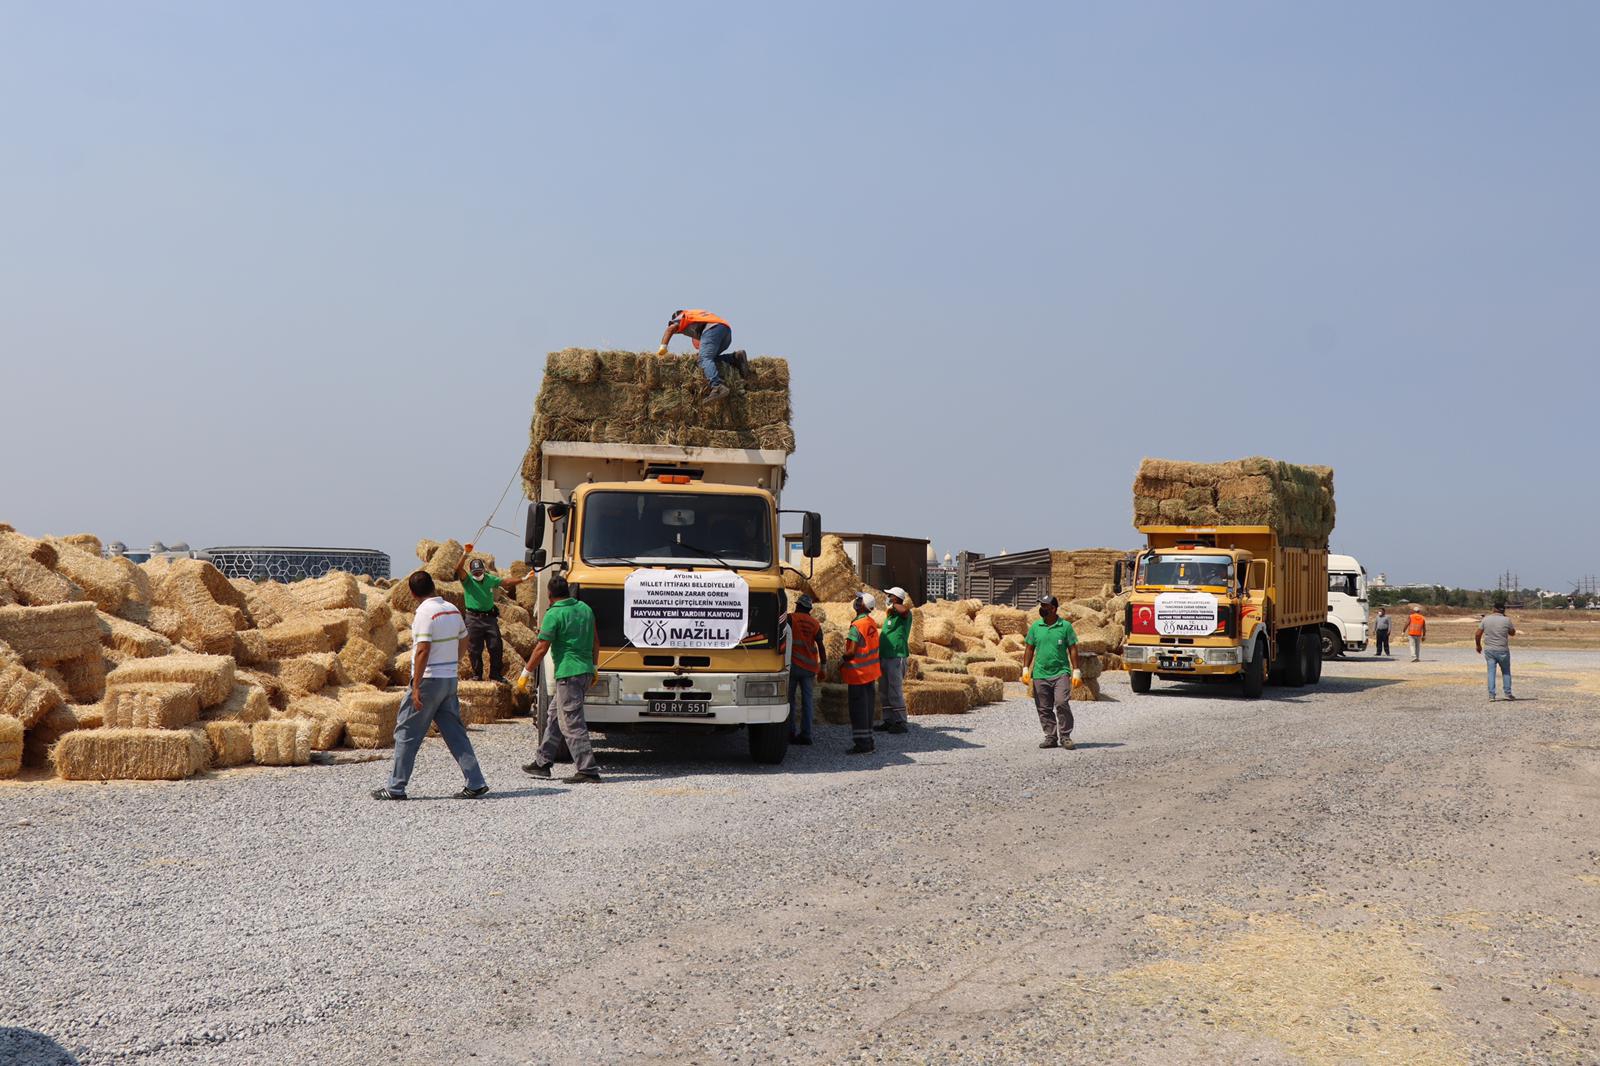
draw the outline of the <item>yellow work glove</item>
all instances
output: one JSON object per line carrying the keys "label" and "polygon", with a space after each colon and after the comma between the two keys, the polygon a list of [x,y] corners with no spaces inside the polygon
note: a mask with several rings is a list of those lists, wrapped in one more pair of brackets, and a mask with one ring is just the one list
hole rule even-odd
{"label": "yellow work glove", "polygon": [[515,683],[515,690],[517,694],[522,695],[527,693],[530,686],[532,684],[534,675],[524,668],[521,672]]}
{"label": "yellow work glove", "polygon": [[469,542],[463,546],[464,553],[471,553],[474,548],[474,544]]}
{"label": "yellow work glove", "polygon": [[658,356],[666,356],[668,353],[668,348],[665,344],[658,347],[656,354]]}
{"label": "yellow work glove", "polygon": [[1071,679],[1071,684],[1073,688],[1080,687],[1083,683],[1083,678],[1081,669],[1073,669]]}
{"label": "yellow work glove", "polygon": [[1032,676],[1030,670],[1024,670],[1021,676],[1021,683],[1027,685],[1032,683]]}
{"label": "yellow work glove", "polygon": [[591,677],[591,688],[598,684],[600,677],[598,670],[596,670]]}

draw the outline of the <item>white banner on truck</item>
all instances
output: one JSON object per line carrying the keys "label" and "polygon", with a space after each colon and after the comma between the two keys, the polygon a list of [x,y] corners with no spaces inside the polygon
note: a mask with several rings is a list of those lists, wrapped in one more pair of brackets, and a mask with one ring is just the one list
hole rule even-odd
{"label": "white banner on truck", "polygon": [[1155,601],[1154,627],[1157,634],[1163,636],[1208,636],[1217,629],[1218,610],[1216,597],[1208,593],[1167,592],[1159,594]]}
{"label": "white banner on truck", "polygon": [[626,578],[624,593],[624,634],[637,648],[724,649],[735,648],[746,635],[749,618],[749,586],[742,576],[730,571],[684,571],[637,569]]}

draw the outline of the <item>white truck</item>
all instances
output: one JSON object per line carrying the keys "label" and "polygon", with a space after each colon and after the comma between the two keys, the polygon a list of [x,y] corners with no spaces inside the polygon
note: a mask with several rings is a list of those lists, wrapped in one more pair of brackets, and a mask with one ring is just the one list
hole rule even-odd
{"label": "white truck", "polygon": [[1328,554],[1327,561],[1329,590],[1327,619],[1322,629],[1322,656],[1324,660],[1340,657],[1346,652],[1364,652],[1369,642],[1366,572],[1357,559],[1348,555]]}
{"label": "white truck", "polygon": [[[788,662],[779,622],[787,607],[780,555],[779,500],[786,473],[785,451],[558,441],[543,442],[539,496],[530,504],[525,540],[529,566],[563,573],[574,596],[594,610],[598,632],[598,680],[586,697],[585,718],[595,732],[717,732],[746,729],[752,757],[760,763],[780,764],[789,744]],[[554,683],[554,656],[545,657],[535,700],[536,719],[542,732]],[[821,519],[814,511],[803,515],[804,556],[820,555]],[[547,573],[538,577],[538,615],[548,606]]]}

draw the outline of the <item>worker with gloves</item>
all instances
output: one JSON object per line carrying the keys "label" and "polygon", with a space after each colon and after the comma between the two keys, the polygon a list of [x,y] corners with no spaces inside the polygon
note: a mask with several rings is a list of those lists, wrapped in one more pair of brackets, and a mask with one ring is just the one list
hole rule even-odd
{"label": "worker with gloves", "polygon": [[562,780],[570,784],[601,782],[584,714],[584,700],[597,675],[595,655],[599,644],[595,616],[590,606],[570,596],[570,587],[566,578],[556,573],[546,582],[550,604],[542,619],[537,642],[515,687],[520,694],[529,690],[546,654],[554,654],[555,691],[551,701],[545,735],[533,761],[522,768],[533,777],[551,778],[551,767],[568,748],[574,761],[574,773]]}
{"label": "worker with gloves", "polygon": [[1069,704],[1071,689],[1082,683],[1077,646],[1078,638],[1070,622],[1060,616],[1056,596],[1045,594],[1039,601],[1041,618],[1032,623],[1025,637],[1022,682],[1030,685],[1045,738],[1038,746],[1042,749],[1059,747],[1071,750],[1074,746],[1071,737],[1074,721]]}
{"label": "worker with gloves", "polygon": [[848,687],[848,706],[853,743],[846,753],[851,754],[871,753],[875,747],[873,737],[874,689],[882,673],[880,663],[880,636],[878,624],[870,615],[877,605],[873,594],[863,592],[854,598],[852,606],[856,616],[849,628],[840,672],[841,678]]}
{"label": "worker with gloves", "polygon": [[474,681],[480,679],[480,663],[486,649],[488,661],[487,679],[503,683],[503,642],[494,595],[496,587],[514,588],[526,578],[499,576],[488,572],[483,558],[470,558],[473,546],[467,543],[463,557],[456,570],[456,579],[462,582],[465,610],[464,617],[468,641],[469,675]]}
{"label": "worker with gloves", "polygon": [[743,350],[728,351],[732,339],[731,327],[723,318],[703,309],[686,309],[673,312],[662,338],[656,355],[666,356],[671,337],[681,333],[687,336],[698,353],[699,362],[709,386],[706,402],[718,402],[729,396],[729,390],[722,380],[719,365],[724,364],[737,369],[743,377],[749,373],[748,357]]}
{"label": "worker with gloves", "polygon": [[821,625],[812,614],[813,602],[808,595],[800,595],[793,610],[784,616],[783,620],[787,634],[790,666],[790,743],[811,746],[814,711],[815,686],[818,675],[822,673],[826,659],[826,651]]}
{"label": "worker with gloves", "polygon": [[908,731],[904,684],[910,652],[909,643],[913,620],[908,594],[903,588],[895,587],[886,590],[886,618],[881,628],[880,645],[880,697],[883,709],[883,721],[874,730],[893,734],[903,734]]}

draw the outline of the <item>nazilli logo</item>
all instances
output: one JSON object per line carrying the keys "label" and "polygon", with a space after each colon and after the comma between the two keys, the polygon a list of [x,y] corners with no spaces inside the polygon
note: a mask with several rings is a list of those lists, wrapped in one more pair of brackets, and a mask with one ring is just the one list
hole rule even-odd
{"label": "nazilli logo", "polygon": [[643,631],[642,636],[644,643],[650,646],[661,646],[667,641],[667,629],[662,621],[652,621],[647,623]]}

